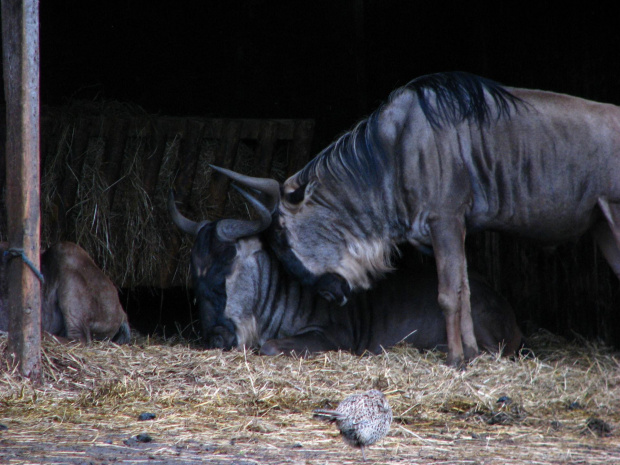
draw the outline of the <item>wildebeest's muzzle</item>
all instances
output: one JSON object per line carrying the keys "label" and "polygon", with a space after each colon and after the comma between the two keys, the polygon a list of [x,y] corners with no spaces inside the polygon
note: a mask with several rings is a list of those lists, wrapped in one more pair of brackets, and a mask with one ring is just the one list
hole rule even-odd
{"label": "wildebeest's muzzle", "polygon": [[274,220],[267,231],[267,236],[272,249],[288,273],[296,278],[302,285],[313,287],[317,293],[330,302],[335,302],[342,306],[347,302],[351,292],[350,286],[343,277],[334,273],[327,273],[320,275],[316,275],[310,272],[300,261],[292,251],[285,233],[279,225],[277,218],[278,212],[274,212]]}
{"label": "wildebeest's muzzle", "polygon": [[203,341],[206,349],[215,349],[230,350],[237,347],[238,343],[234,325],[229,319],[224,319],[219,321],[213,326],[203,333]]}

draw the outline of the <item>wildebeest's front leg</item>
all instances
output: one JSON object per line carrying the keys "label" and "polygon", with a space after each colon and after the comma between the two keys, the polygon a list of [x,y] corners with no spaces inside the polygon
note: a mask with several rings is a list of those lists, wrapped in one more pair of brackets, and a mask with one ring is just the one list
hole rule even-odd
{"label": "wildebeest's front leg", "polygon": [[470,295],[464,243],[465,239],[465,231],[464,218],[460,217],[430,219],[431,238],[437,266],[438,278],[438,302],[445,316],[448,342],[448,354],[447,363],[451,366],[457,367],[478,355],[478,348],[474,333],[471,312]]}

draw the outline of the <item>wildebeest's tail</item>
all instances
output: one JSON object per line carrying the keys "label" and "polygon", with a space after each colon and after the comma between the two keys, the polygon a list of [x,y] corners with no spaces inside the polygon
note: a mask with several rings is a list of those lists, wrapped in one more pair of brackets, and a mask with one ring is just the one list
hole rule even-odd
{"label": "wildebeest's tail", "polygon": [[118,344],[126,344],[130,342],[131,336],[130,328],[127,320],[124,320],[119,329],[112,339],[112,341]]}

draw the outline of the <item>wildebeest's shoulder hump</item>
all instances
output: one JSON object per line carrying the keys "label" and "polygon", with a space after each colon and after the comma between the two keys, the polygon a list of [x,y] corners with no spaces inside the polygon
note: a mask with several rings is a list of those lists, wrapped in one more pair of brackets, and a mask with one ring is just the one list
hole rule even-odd
{"label": "wildebeest's shoulder hump", "polygon": [[[419,104],[430,125],[437,129],[447,125],[455,125],[466,119],[473,119],[476,123],[481,125],[489,121],[494,113],[497,118],[510,115],[511,108],[516,109],[518,104],[524,103],[506,88],[493,80],[463,72],[450,72],[425,75],[411,81],[403,88],[414,92],[418,97]],[[490,105],[491,101],[487,98],[487,94],[491,97],[494,107]]]}

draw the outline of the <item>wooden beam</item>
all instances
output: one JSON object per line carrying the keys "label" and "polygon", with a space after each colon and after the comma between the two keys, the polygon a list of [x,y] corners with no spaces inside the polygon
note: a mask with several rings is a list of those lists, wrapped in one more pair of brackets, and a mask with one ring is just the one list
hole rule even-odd
{"label": "wooden beam", "polygon": [[25,264],[29,261],[33,268],[40,269],[39,168],[39,4],[38,0],[1,0],[4,78],[6,102],[7,139],[6,144],[6,177],[9,248],[15,253],[8,266],[9,337],[8,349],[23,376],[29,377],[37,383],[41,377],[41,357],[40,353],[41,333],[41,283],[33,270]]}

